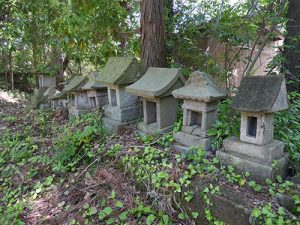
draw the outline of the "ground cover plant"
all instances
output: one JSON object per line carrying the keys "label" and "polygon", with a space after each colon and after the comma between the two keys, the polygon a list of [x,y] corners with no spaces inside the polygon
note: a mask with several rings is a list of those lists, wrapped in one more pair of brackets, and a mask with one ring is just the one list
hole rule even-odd
{"label": "ground cover plant", "polygon": [[[299,186],[290,181],[277,178],[276,182],[267,181],[267,185],[261,185],[250,179],[247,173],[241,175],[235,172],[234,167],[222,167],[213,154],[206,155],[202,149],[193,148],[190,154],[182,155],[167,149],[174,140],[172,133],[161,136],[139,136],[132,127],[128,127],[120,136],[108,133],[101,125],[101,112],[92,113],[72,120],[67,121],[64,112],[33,110],[10,103],[1,101],[1,115],[1,125],[6,129],[1,129],[0,154],[1,179],[0,194],[0,224],[164,224],[197,224],[203,215],[208,224],[225,224],[214,217],[213,196],[222,195],[222,190],[226,187],[232,188],[233,194],[237,191],[243,193],[252,211],[251,224],[299,224],[300,203],[299,198]],[[288,209],[279,204],[277,198],[278,194],[290,194],[294,203],[293,208]],[[225,126],[225,134],[218,134],[215,139],[215,144],[220,144],[220,138],[230,135],[237,129],[238,125],[231,122],[234,128]],[[207,186],[199,193],[194,191],[191,185],[196,178],[207,182]],[[188,206],[193,200],[200,198],[204,207],[204,211],[190,210]],[[181,119],[174,126],[175,130],[180,129]],[[296,98],[290,109],[295,110],[297,103]],[[219,121],[227,115],[220,112]],[[222,102],[220,109],[224,105],[228,106],[228,102]],[[216,130],[223,130],[222,126],[217,125]],[[290,153],[296,153],[295,147]]]}

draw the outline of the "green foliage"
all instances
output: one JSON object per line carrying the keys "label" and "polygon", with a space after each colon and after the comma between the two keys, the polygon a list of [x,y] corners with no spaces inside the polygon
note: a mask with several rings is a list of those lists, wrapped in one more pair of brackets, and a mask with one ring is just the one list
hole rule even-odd
{"label": "green foliage", "polygon": [[255,208],[252,210],[251,217],[252,224],[262,224],[271,225],[275,224],[280,225],[289,225],[296,224],[298,225],[299,223],[295,217],[291,219],[286,219],[286,215],[289,213],[282,207],[277,208],[273,208],[271,203],[262,206],[258,208]]}
{"label": "green foliage", "polygon": [[[68,127],[65,128],[62,133],[57,140],[55,146],[57,153],[56,159],[56,163],[53,169],[56,171],[68,169],[69,170],[75,171],[78,164],[83,161],[90,162],[101,149],[102,148],[93,148],[92,144],[96,143],[100,145],[105,142],[106,137],[106,133],[103,127],[102,128],[101,115],[98,113],[91,113],[78,118],[71,122]],[[115,148],[110,154],[114,154]],[[86,127],[85,124],[89,124]]]}
{"label": "green foliage", "polygon": [[296,166],[297,172],[300,172],[300,94],[295,92],[289,94],[290,106],[288,110],[276,113],[275,120],[275,138],[284,142],[285,144],[285,149],[288,153],[290,158]]}
{"label": "green foliage", "polygon": [[240,130],[240,114],[230,109],[230,106],[233,100],[231,99],[226,99],[219,104],[219,107],[218,118],[216,122],[213,126],[208,132],[208,135],[213,136],[212,143],[212,148],[215,149],[220,149],[222,146],[223,140],[229,137],[234,136],[238,136],[239,138]]}

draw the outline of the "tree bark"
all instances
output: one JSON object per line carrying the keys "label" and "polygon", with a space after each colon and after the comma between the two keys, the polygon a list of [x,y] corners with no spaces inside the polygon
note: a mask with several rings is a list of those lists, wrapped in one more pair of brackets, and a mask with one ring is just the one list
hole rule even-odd
{"label": "tree bark", "polygon": [[286,71],[287,69],[286,76],[287,80],[292,81],[292,83],[286,85],[289,91],[300,91],[300,51],[299,53],[300,45],[300,0],[290,0],[286,17],[288,19],[287,26],[286,31],[287,29],[287,34],[284,43],[284,54],[285,60],[284,67]]}
{"label": "tree bark", "polygon": [[12,52],[13,51],[9,50],[9,65],[10,77],[10,81],[11,91],[14,91],[14,75],[13,71],[12,56]]}
{"label": "tree bark", "polygon": [[167,55],[165,43],[164,17],[164,0],[142,0],[141,5],[141,46],[142,52],[143,68],[145,72],[149,67],[163,67],[167,66],[167,62],[166,55]]}

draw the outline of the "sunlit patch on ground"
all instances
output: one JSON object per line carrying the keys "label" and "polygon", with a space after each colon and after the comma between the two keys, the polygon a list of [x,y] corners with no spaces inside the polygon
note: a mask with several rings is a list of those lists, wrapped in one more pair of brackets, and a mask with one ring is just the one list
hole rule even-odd
{"label": "sunlit patch on ground", "polygon": [[1,90],[0,91],[0,101],[3,101],[13,103],[19,103],[25,99],[24,95],[12,93],[13,92],[9,92]]}

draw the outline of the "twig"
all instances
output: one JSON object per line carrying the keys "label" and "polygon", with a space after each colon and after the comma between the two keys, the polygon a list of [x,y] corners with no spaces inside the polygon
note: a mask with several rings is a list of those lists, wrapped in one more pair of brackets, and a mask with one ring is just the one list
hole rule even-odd
{"label": "twig", "polygon": [[76,178],[77,179],[83,175],[89,168],[90,167],[95,163],[99,161],[99,158],[96,159],[83,170]]}

